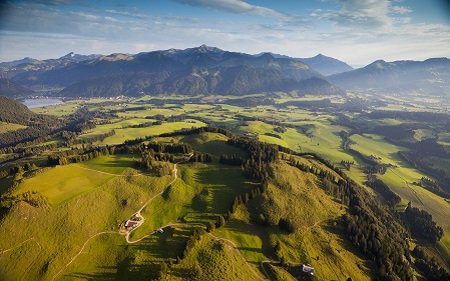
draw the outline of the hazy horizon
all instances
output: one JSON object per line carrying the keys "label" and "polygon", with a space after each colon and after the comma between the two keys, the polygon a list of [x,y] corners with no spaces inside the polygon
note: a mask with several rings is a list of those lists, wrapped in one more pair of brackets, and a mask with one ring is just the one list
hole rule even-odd
{"label": "hazy horizon", "polygon": [[141,1],[103,1],[41,0],[37,1],[7,1],[0,4],[0,61],[9,61],[30,57],[38,59],[58,58],[70,52],[85,54],[137,53],[174,48],[183,49],[204,44],[225,50],[255,54],[262,52],[270,52],[296,57],[312,57],[320,53],[343,61],[353,66],[364,66],[380,58],[387,61],[404,60],[422,60],[433,57],[450,57],[450,30],[449,7],[444,0],[425,1],[413,0],[376,1],[372,0],[347,0],[287,1],[279,2],[263,0],[255,1],[225,0],[208,1],[204,0],[178,0],[145,2]]}

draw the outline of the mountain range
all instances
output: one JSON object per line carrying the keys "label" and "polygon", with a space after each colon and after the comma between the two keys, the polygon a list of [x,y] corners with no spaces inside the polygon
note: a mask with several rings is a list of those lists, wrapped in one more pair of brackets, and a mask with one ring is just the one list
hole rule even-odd
{"label": "mountain range", "polygon": [[378,60],[362,68],[342,73],[332,75],[328,77],[329,81],[336,84],[345,89],[352,90],[363,90],[386,91],[396,93],[418,92],[436,95],[449,95],[450,91],[450,59],[446,58],[434,58],[421,61],[401,61],[387,62],[383,60]]}
{"label": "mountain range", "polygon": [[15,85],[13,90],[6,91],[1,88],[0,94],[14,97],[29,95],[33,92],[19,86],[34,89],[59,89],[51,94],[65,97],[126,96],[177,94],[190,95],[242,95],[263,92],[273,92],[280,91],[301,94],[344,94],[346,90],[370,90],[396,92],[421,92],[433,94],[448,93],[450,88],[450,60],[446,58],[429,59],[425,61],[405,61],[387,62],[380,60],[359,69],[354,69],[344,62],[320,54],[311,58],[296,58],[270,53],[262,53],[255,55],[225,51],[218,48],[203,45],[198,47],[181,50],[173,49],[132,54],[117,53],[109,55],[79,55],[71,53],[58,59],[38,60],[27,58],[17,61],[0,63],[0,69],[5,77],[9,78],[7,85]]}
{"label": "mountain range", "polygon": [[[312,68],[321,73],[321,74],[326,76],[353,70],[353,67],[352,67],[346,63],[334,58],[326,56],[322,54],[319,54],[313,57],[309,58],[293,58],[288,56],[272,53],[268,53],[277,58],[287,58],[292,59],[308,64]],[[258,55],[265,54],[262,53]]]}

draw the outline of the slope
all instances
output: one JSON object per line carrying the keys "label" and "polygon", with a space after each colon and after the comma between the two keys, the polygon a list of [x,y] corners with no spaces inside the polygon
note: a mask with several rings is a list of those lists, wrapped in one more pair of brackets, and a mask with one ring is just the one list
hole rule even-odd
{"label": "slope", "polygon": [[0,78],[0,94],[1,96],[14,97],[21,97],[31,95],[35,92],[31,90],[21,86],[13,81],[7,78]]}

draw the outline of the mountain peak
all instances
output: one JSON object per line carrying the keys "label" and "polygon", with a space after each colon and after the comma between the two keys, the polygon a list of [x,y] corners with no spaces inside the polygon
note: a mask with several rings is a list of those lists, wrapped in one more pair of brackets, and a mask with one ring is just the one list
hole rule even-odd
{"label": "mountain peak", "polygon": [[73,58],[76,54],[73,52],[71,52],[61,57],[60,58],[60,59],[69,58]]}
{"label": "mountain peak", "polygon": [[330,75],[343,72],[352,70],[353,68],[344,62],[331,57],[326,56],[320,53],[315,56],[308,58],[299,58],[299,60],[307,64],[319,72],[323,75]]}
{"label": "mountain peak", "polygon": [[197,52],[202,53],[207,53],[211,52],[215,53],[219,52],[223,52],[224,51],[216,47],[208,46],[205,44],[202,45],[196,48],[194,48]]}
{"label": "mountain peak", "polygon": [[381,59],[379,60],[377,60],[367,66],[367,67],[371,68],[384,69],[390,65],[391,64]]}

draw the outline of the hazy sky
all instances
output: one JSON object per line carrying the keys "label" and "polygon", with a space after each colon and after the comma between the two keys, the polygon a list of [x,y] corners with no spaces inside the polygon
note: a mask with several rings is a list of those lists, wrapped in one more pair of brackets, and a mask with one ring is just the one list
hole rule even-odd
{"label": "hazy sky", "polygon": [[133,53],[163,49],[192,47],[206,44],[227,50],[254,53],[268,51],[298,57],[309,57],[320,53],[343,60],[353,65],[365,65],[377,59],[391,60],[410,59],[420,60],[432,57],[450,57],[450,1],[444,0],[271,0],[158,0],[136,1],[66,0],[36,0],[32,1],[0,1],[0,62],[27,57],[42,59],[59,57],[70,52],[85,54],[97,53],[108,54],[116,52]]}

